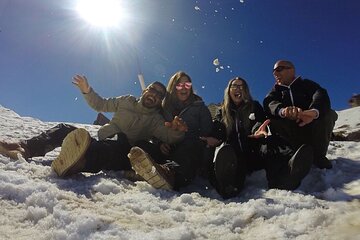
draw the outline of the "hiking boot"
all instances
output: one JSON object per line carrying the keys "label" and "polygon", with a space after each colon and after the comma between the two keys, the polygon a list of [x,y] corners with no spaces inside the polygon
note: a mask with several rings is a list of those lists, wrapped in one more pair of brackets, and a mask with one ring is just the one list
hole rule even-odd
{"label": "hiking boot", "polygon": [[18,160],[19,158],[19,156],[26,159],[28,155],[27,152],[26,148],[20,143],[9,143],[4,141],[0,141],[0,154],[1,154],[10,158],[14,160]]}
{"label": "hiking boot", "polygon": [[229,198],[234,197],[239,193],[243,185],[245,178],[246,174],[244,170],[242,175],[238,170],[238,160],[235,152],[231,145],[225,145],[218,149],[215,154],[214,167],[216,182],[216,188],[219,194],[225,199]]}
{"label": "hiking boot", "polygon": [[291,158],[288,163],[290,168],[290,176],[294,179],[292,180],[297,181],[301,182],[301,181],[309,172],[311,168],[313,161],[313,150],[311,146],[309,145],[303,144],[303,145],[299,147],[299,148]]}
{"label": "hiking boot", "polygon": [[314,164],[317,168],[322,169],[330,169],[332,168],[332,164],[328,159],[327,157],[323,156],[321,157],[315,157],[314,162]]}
{"label": "hiking boot", "polygon": [[153,187],[159,189],[172,190],[174,185],[174,178],[175,180],[174,172],[166,166],[155,163],[153,159],[144,151],[138,147],[132,147],[128,155],[131,164],[134,171]]}
{"label": "hiking boot", "polygon": [[51,165],[52,169],[56,172],[59,177],[64,177],[80,172],[84,168],[86,161],[84,156],[91,142],[91,138],[88,132],[84,128],[79,128],[69,133],[65,138],[62,144],[60,153],[58,157],[53,161]]}
{"label": "hiking boot", "polygon": [[144,178],[143,178],[139,175],[133,170],[124,170],[123,173],[123,177],[133,182],[140,181],[145,181]]}

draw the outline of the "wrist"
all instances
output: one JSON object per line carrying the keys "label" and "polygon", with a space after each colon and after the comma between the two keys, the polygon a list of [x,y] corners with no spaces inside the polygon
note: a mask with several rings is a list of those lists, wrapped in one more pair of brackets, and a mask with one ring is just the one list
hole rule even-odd
{"label": "wrist", "polygon": [[83,94],[87,94],[90,93],[91,89],[90,85],[85,91],[82,91]]}

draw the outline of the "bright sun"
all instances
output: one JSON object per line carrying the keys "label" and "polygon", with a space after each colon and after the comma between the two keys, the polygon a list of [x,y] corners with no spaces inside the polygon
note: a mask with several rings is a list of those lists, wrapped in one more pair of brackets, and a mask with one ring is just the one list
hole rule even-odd
{"label": "bright sun", "polygon": [[79,0],[76,8],[80,15],[82,17],[91,24],[95,26],[102,27],[113,27],[117,26],[124,17],[125,13],[123,8],[120,3],[120,0]]}

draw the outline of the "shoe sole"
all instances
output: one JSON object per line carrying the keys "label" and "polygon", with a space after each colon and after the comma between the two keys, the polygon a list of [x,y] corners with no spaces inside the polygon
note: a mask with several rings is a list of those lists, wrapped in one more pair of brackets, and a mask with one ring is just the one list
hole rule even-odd
{"label": "shoe sole", "polygon": [[311,168],[313,161],[313,150],[311,146],[309,145],[302,145],[296,152],[293,156],[289,162],[290,166],[290,174],[300,181],[308,174]]}
{"label": "shoe sole", "polygon": [[67,176],[70,170],[77,164],[79,160],[83,158],[91,142],[91,138],[88,132],[84,128],[79,128],[69,133],[65,138],[62,144],[60,153],[58,157],[52,162],[51,167],[56,173],[59,177],[63,177]]}
{"label": "shoe sole", "polygon": [[128,155],[131,164],[134,171],[153,187],[159,189],[172,190],[173,188],[171,184],[169,182],[166,177],[165,177],[158,171],[157,167],[154,163],[150,156],[140,148],[138,147],[132,147]]}
{"label": "shoe sole", "polygon": [[223,196],[232,195],[227,191],[231,190],[236,191],[240,190],[235,187],[236,178],[241,176],[237,176],[237,168],[238,166],[237,161],[237,157],[232,147],[229,144],[228,146],[224,146],[219,149],[215,157],[214,169],[215,171],[216,181],[218,185],[219,190]]}

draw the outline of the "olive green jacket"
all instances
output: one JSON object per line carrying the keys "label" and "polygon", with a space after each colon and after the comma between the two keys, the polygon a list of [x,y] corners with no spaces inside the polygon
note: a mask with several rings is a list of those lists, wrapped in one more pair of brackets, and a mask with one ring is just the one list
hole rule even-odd
{"label": "olive green jacket", "polygon": [[175,131],[169,128],[164,125],[165,120],[160,113],[160,108],[147,108],[142,105],[141,98],[137,99],[133,96],[129,95],[125,96],[121,96],[114,98],[101,98],[93,89],[88,93],[83,95],[90,107],[99,112],[113,112],[114,116],[109,123],[101,127],[98,132],[98,138],[101,140],[111,137],[118,133],[124,133],[127,137],[131,145],[140,140],[148,140],[155,137],[166,143],[172,144],[182,140],[184,136],[184,132]]}

